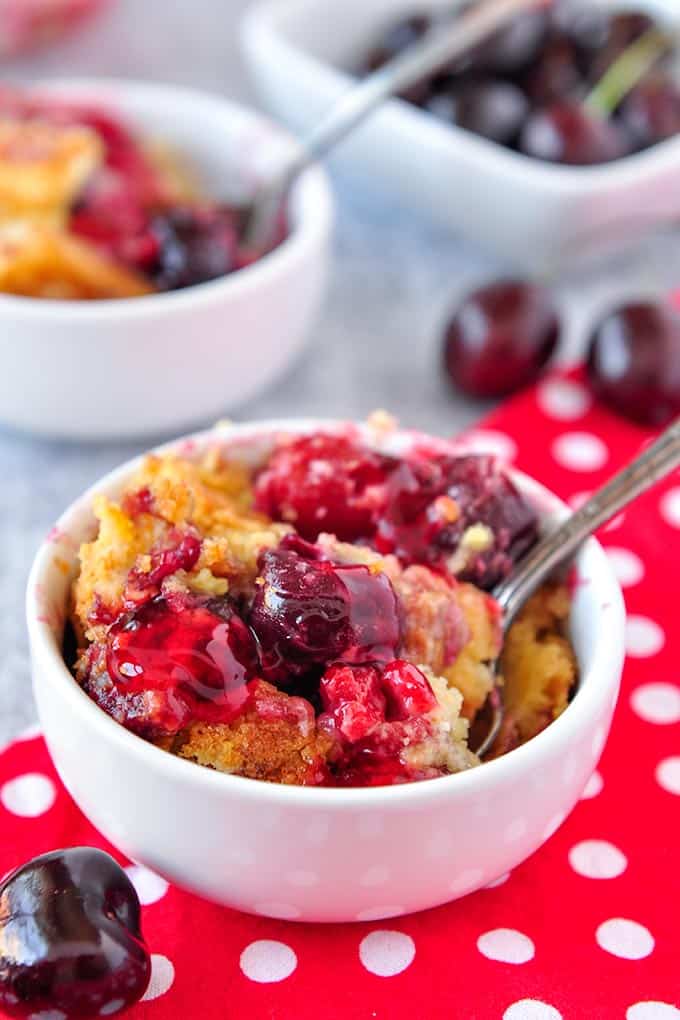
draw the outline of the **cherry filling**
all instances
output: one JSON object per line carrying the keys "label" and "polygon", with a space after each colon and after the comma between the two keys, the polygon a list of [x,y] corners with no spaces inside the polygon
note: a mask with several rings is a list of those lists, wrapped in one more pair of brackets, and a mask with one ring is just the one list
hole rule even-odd
{"label": "cherry filling", "polygon": [[382,667],[336,664],[326,670],[319,686],[323,710],[318,720],[318,727],[334,738],[336,750],[331,766],[329,784],[334,785],[379,785],[424,778],[401,757],[409,747],[428,739],[432,732],[432,723],[427,716],[437,707],[437,700],[425,675],[416,667],[404,660],[393,660]]}
{"label": "cherry filling", "polygon": [[159,597],[120,619],[109,629],[106,651],[106,671],[118,694],[128,697],[131,706],[136,704],[134,696],[154,692],[161,697],[155,698],[156,715],[147,721],[154,732],[174,733],[191,721],[230,722],[242,712],[249,699],[247,684],[257,673],[257,659],[255,643],[249,629],[225,599],[189,600],[182,596],[173,598]]}
{"label": "cherry filling", "polygon": [[169,538],[170,544],[152,550],[150,557],[150,570],[144,571],[134,568],[129,573],[124,595],[124,604],[126,609],[132,609],[158,594],[163,581],[180,570],[191,571],[198,561],[201,551],[202,543],[199,537],[191,531],[182,532],[174,529]]}
{"label": "cherry filling", "polygon": [[306,538],[315,539],[321,531],[333,532],[342,541],[364,540],[383,553],[393,553],[404,563],[422,563],[446,570],[468,527],[481,523],[490,530],[490,547],[467,556],[455,569],[457,575],[488,589],[509,572],[513,564],[537,538],[537,516],[490,456],[449,456],[420,449],[401,459],[376,453],[349,437],[314,435],[279,446],[256,481],[257,507],[275,519],[290,520]]}
{"label": "cherry filling", "polygon": [[296,536],[287,536],[276,549],[266,550],[259,559],[260,578],[249,621],[260,645],[260,659],[264,676],[273,682],[284,684],[332,661],[339,660],[361,663],[393,658],[400,639],[400,621],[396,594],[386,575],[372,572],[363,565],[340,566],[324,558],[321,550]]}
{"label": "cherry filling", "polygon": [[362,446],[349,437],[318,434],[299,438],[278,446],[256,480],[255,495],[257,508],[274,519],[289,521],[304,538],[314,541],[321,531],[332,533],[344,541],[352,541],[373,534],[378,514],[384,507],[384,482],[399,462]]}

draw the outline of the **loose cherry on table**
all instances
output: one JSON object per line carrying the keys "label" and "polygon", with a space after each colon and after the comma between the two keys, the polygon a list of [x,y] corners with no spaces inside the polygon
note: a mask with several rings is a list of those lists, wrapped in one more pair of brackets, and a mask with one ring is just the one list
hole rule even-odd
{"label": "loose cherry on table", "polygon": [[444,363],[447,374],[456,388],[475,397],[499,397],[510,393],[536,378],[555,350],[560,332],[559,320],[548,289],[539,285],[516,281],[491,283],[468,294],[447,325],[444,340]]}
{"label": "loose cherry on table", "polygon": [[55,851],[36,858],[13,871],[0,882],[0,1009],[10,1017],[48,1016],[87,1017],[116,1014],[138,1001],[147,989],[150,976],[150,957],[141,933],[139,901],[134,887],[121,867],[109,855],[97,849],[82,847]]}
{"label": "loose cherry on table", "polygon": [[616,411],[644,425],[661,427],[680,414],[680,316],[663,304],[633,304],[616,309],[598,324],[592,335],[587,364],[588,376],[597,396]]}

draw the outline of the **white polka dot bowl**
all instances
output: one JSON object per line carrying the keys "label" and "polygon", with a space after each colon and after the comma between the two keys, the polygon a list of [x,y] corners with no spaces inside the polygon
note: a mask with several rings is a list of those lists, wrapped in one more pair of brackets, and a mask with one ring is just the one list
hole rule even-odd
{"label": "white polka dot bowl", "polygon": [[[532,853],[559,827],[584,791],[603,749],[617,698],[624,653],[624,609],[620,590],[605,554],[595,539],[587,542],[576,558],[577,573],[570,627],[581,675],[579,690],[562,716],[536,738],[505,756],[464,773],[399,787],[344,789],[286,787],[218,773],[165,753],[119,726],[82,692],[63,661],[62,636],[79,543],[92,537],[95,523],[90,507],[93,491],[116,496],[136,465],[131,463],[110,474],[67,510],[36,557],[29,582],[27,605],[35,695],[47,745],[64,784],[87,817],[123,853],[170,881],[218,903],[275,918],[315,921],[377,920],[417,911],[449,901],[498,880]],[[165,447],[192,455],[216,441],[242,459],[260,460],[281,429],[294,433],[342,428],[337,422],[286,421],[221,427]],[[564,504],[533,480],[513,471],[515,480],[548,525],[568,513]],[[403,432],[381,438],[367,430],[366,437],[393,452],[425,437]],[[453,445],[427,438],[449,450]]]}
{"label": "white polka dot bowl", "polygon": [[[102,440],[171,434],[215,420],[275,382],[302,349],[326,291],[333,213],[332,197],[324,170],[314,166],[303,175],[292,192],[289,208],[290,234],[282,244],[257,262],[228,276],[182,290],[130,299],[91,301],[56,301],[0,294],[0,423],[57,438]],[[249,183],[296,144],[292,137],[252,111],[199,91],[148,83],[96,80],[41,82],[38,91],[52,97],[93,102],[121,116],[134,128],[186,155],[200,176],[207,193],[226,200],[238,198],[239,182]]]}

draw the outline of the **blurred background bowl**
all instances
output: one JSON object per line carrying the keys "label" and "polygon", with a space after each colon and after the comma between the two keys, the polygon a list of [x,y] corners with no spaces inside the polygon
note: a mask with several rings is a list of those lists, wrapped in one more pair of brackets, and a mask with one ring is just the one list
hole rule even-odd
{"label": "blurred background bowl", "polygon": [[[279,247],[252,265],[226,277],[180,291],[130,299],[85,302],[48,300],[0,295],[0,421],[17,428],[69,439],[120,439],[160,434],[217,418],[272,385],[301,350],[322,301],[327,283],[333,200],[323,170],[314,167],[301,178],[291,195],[289,209],[290,235]],[[227,200],[237,192],[236,181],[251,182],[268,162],[289,151],[296,142],[258,114],[220,98],[188,89],[123,80],[83,80],[39,83],[38,91],[58,97],[84,99],[112,110],[143,134],[168,143],[197,167],[209,195]]]}
{"label": "blurred background bowl", "polygon": [[[557,166],[532,159],[434,117],[402,101],[394,99],[345,142],[333,160],[342,171],[363,182],[379,181],[380,191],[524,271],[552,270],[580,259],[610,253],[680,216],[680,189],[677,184],[680,159],[680,136],[656,145],[649,150],[605,165],[586,167]],[[242,34],[244,52],[261,99],[268,110],[297,133],[306,132],[352,82],[352,73],[385,26],[415,12],[443,11],[464,5],[462,0],[346,0],[341,5],[328,0],[261,0],[245,17]],[[635,10],[644,10],[675,29],[680,25],[680,6],[676,0],[635,0]],[[634,6],[625,0],[592,0],[609,9],[619,11]]]}

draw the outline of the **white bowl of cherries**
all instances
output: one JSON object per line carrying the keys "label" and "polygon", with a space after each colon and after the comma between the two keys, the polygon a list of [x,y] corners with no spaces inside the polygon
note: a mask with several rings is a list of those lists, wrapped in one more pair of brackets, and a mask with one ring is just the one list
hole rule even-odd
{"label": "white bowl of cherries", "polygon": [[[676,0],[555,0],[550,8],[521,15],[504,31],[464,61],[384,107],[338,151],[337,164],[355,176],[515,264],[534,270],[621,245],[680,214],[677,168],[680,157],[680,94],[671,73],[659,61],[627,92],[615,95],[610,81],[593,106],[593,90],[624,51],[647,34],[656,26],[677,32],[679,12]],[[262,0],[245,19],[243,47],[265,105],[297,133],[308,130],[357,75],[382,64],[443,17],[464,6],[464,0],[346,0],[341,4],[311,0]]]}

